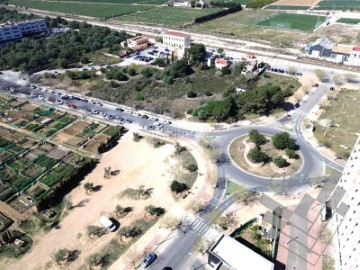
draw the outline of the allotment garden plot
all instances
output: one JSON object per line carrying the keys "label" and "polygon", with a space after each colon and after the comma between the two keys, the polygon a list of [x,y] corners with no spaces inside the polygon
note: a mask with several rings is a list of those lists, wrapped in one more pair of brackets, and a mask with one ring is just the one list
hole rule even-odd
{"label": "allotment garden plot", "polygon": [[57,2],[53,1],[49,2],[44,1],[20,0],[13,0],[9,3],[16,5],[33,9],[43,10],[70,14],[77,15],[87,16],[101,18],[108,18],[136,12],[138,11],[150,9],[155,7],[151,5],[131,4],[101,3],[101,4],[94,2],[87,3],[83,2]]}
{"label": "allotment garden plot", "polygon": [[0,200],[5,202],[20,213],[24,212],[34,204],[39,205],[48,196],[54,193],[55,189],[68,181],[74,181],[92,165],[94,160],[89,157],[109,149],[120,137],[124,131],[123,127],[89,121],[79,120],[76,116],[57,111],[52,106],[39,106],[13,98],[0,97],[0,109],[2,126],[0,126]]}
{"label": "allotment garden plot", "polygon": [[317,28],[320,25],[326,21],[326,17],[324,16],[307,15],[301,14],[282,13],[278,13],[256,24],[258,25],[276,28],[293,29],[310,32]]}

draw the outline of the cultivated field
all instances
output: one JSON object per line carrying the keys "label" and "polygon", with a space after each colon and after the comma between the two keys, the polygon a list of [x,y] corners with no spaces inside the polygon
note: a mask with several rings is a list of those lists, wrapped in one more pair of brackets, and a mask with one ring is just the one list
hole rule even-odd
{"label": "cultivated field", "polygon": [[126,4],[141,4],[160,5],[166,3],[166,0],[47,0],[50,2],[73,2],[96,3],[102,3],[100,4],[107,3]]}
{"label": "cultivated field", "polygon": [[288,10],[304,10],[316,5],[319,1],[320,0],[296,0],[298,1],[290,0],[280,0],[267,7],[267,9],[271,9]]}
{"label": "cultivated field", "polygon": [[165,7],[158,8],[136,13],[117,17],[114,19],[121,21],[138,23],[153,24],[160,24],[172,26],[178,26],[183,25],[189,23],[193,23],[195,18],[218,12],[220,9],[216,8],[196,9],[183,8]]}
{"label": "cultivated field", "polygon": [[359,111],[356,106],[350,106],[353,104],[358,104],[360,101],[360,92],[356,90],[342,90],[337,96],[336,100],[331,101],[330,106],[321,114],[320,118],[315,125],[315,129],[314,133],[319,142],[337,153],[337,155],[346,159],[348,156],[358,136],[357,134],[360,129],[360,116]]}
{"label": "cultivated field", "polygon": [[124,4],[102,3],[101,5],[95,2],[91,3],[59,2],[52,1],[52,2],[26,0],[11,0],[10,3],[16,5],[33,9],[43,10],[70,14],[101,18],[106,18],[113,17],[145,10],[153,8],[153,6],[149,5],[138,5]]}
{"label": "cultivated field", "polygon": [[326,16],[318,16],[298,14],[279,13],[256,24],[258,25],[279,28],[284,28],[293,29],[310,32],[310,31],[314,30],[317,26],[321,24],[326,20]]}
{"label": "cultivated field", "polygon": [[339,23],[354,24],[352,25],[358,24],[360,23],[360,19],[346,18],[340,18],[340,19],[336,21]]}
{"label": "cultivated field", "polygon": [[321,0],[315,8],[315,9],[322,10],[334,10],[332,9],[339,10],[349,10],[353,9],[356,10],[360,10],[360,0]]}

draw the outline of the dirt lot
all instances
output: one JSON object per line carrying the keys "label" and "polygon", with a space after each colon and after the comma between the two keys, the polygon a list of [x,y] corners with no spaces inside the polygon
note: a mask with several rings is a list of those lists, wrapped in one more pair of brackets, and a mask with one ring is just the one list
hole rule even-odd
{"label": "dirt lot", "polygon": [[[98,218],[102,215],[114,216],[113,212],[118,204],[124,207],[131,206],[135,210],[127,217],[120,220],[122,226],[126,225],[138,218],[143,216],[143,209],[150,204],[168,209],[176,202],[169,191],[169,183],[173,177],[170,168],[177,162],[172,156],[175,147],[170,144],[155,148],[144,140],[134,143],[132,133],[128,132],[115,148],[103,155],[98,165],[91,174],[86,177],[81,183],[91,182],[100,190],[87,196],[82,185],[76,188],[70,193],[70,198],[75,205],[83,201],[84,207],[74,207],[60,223],[58,229],[54,229],[45,235],[37,235],[34,246],[31,251],[19,260],[6,262],[3,266],[7,269],[36,269],[43,268],[46,263],[52,260],[52,256],[59,248],[77,249],[81,251],[79,258],[68,267],[74,269],[84,264],[88,256],[105,246],[116,236],[112,232],[98,239],[90,240],[86,233],[87,224],[99,225]],[[145,188],[153,188],[151,197],[145,200],[133,200],[119,196],[125,188],[137,188],[141,185],[145,185]],[[120,170],[119,174],[108,179],[104,179],[104,170],[106,166],[111,166],[112,170]],[[50,262],[47,266],[52,269],[56,269]]]}

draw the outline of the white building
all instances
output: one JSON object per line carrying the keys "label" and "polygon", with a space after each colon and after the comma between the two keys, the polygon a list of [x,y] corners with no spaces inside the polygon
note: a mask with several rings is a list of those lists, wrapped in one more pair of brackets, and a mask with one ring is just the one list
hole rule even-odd
{"label": "white building", "polygon": [[346,64],[352,65],[355,66],[360,66],[360,47],[354,47],[352,50],[350,55]]}
{"label": "white building", "polygon": [[31,21],[15,22],[10,22],[2,24],[0,24],[0,42],[4,42],[9,41],[21,39],[23,37],[29,36],[40,33],[44,32],[48,32],[48,29],[45,20],[29,20]]}
{"label": "white building", "polygon": [[146,37],[142,36],[135,36],[135,37],[127,39],[127,44],[129,48],[135,49],[139,49],[148,47],[149,41],[150,40]]}
{"label": "white building", "polygon": [[[333,216],[332,221],[334,223],[335,233],[334,242],[336,270],[349,270],[360,269],[360,190],[360,137],[356,143],[351,155],[348,160],[341,177],[337,185],[338,191],[334,190],[337,194],[344,192],[344,195],[337,206],[341,211],[338,210]],[[332,202],[335,205],[339,202]]]}
{"label": "white building", "polygon": [[168,47],[179,49],[183,49],[187,48],[191,46],[191,35],[178,32],[167,32],[162,35],[163,39],[163,44]]}

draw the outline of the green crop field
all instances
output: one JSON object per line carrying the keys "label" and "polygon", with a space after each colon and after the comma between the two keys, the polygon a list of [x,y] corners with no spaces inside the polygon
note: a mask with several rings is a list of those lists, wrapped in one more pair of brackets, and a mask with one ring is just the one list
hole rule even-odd
{"label": "green crop field", "polygon": [[153,6],[147,5],[141,5],[119,4],[105,4],[93,3],[55,2],[36,1],[28,0],[11,0],[10,3],[11,4],[34,9],[50,11],[70,14],[77,15],[87,16],[91,17],[106,18],[113,17],[145,10],[153,8]]}
{"label": "green crop field", "polygon": [[266,9],[281,10],[306,10],[310,8],[310,6],[297,6],[281,5],[270,5],[266,7]]}
{"label": "green crop field", "polygon": [[358,24],[360,23],[360,19],[346,18],[341,18],[338,20],[336,21],[340,23],[353,24]]}
{"label": "green crop field", "polygon": [[166,0],[47,0],[53,2],[53,1],[58,2],[73,2],[96,3],[102,3],[100,4],[107,3],[128,4],[144,4],[159,5],[163,4],[167,2]]}
{"label": "green crop field", "polygon": [[321,0],[315,8],[315,9],[322,10],[348,10],[352,9],[356,10],[360,10],[360,0]]}
{"label": "green crop field", "polygon": [[283,13],[282,12],[260,22],[256,25],[278,28],[283,28],[294,29],[303,31],[307,31],[309,32],[315,29],[317,25],[319,25],[326,20],[326,16],[318,16],[298,14]]}
{"label": "green crop field", "polygon": [[217,12],[221,9],[217,8],[197,9],[165,7],[162,7],[133,14],[126,15],[115,18],[115,19],[120,21],[141,23],[154,24],[161,24],[173,26],[177,26],[182,25],[188,23],[192,23],[196,17],[199,17]]}

